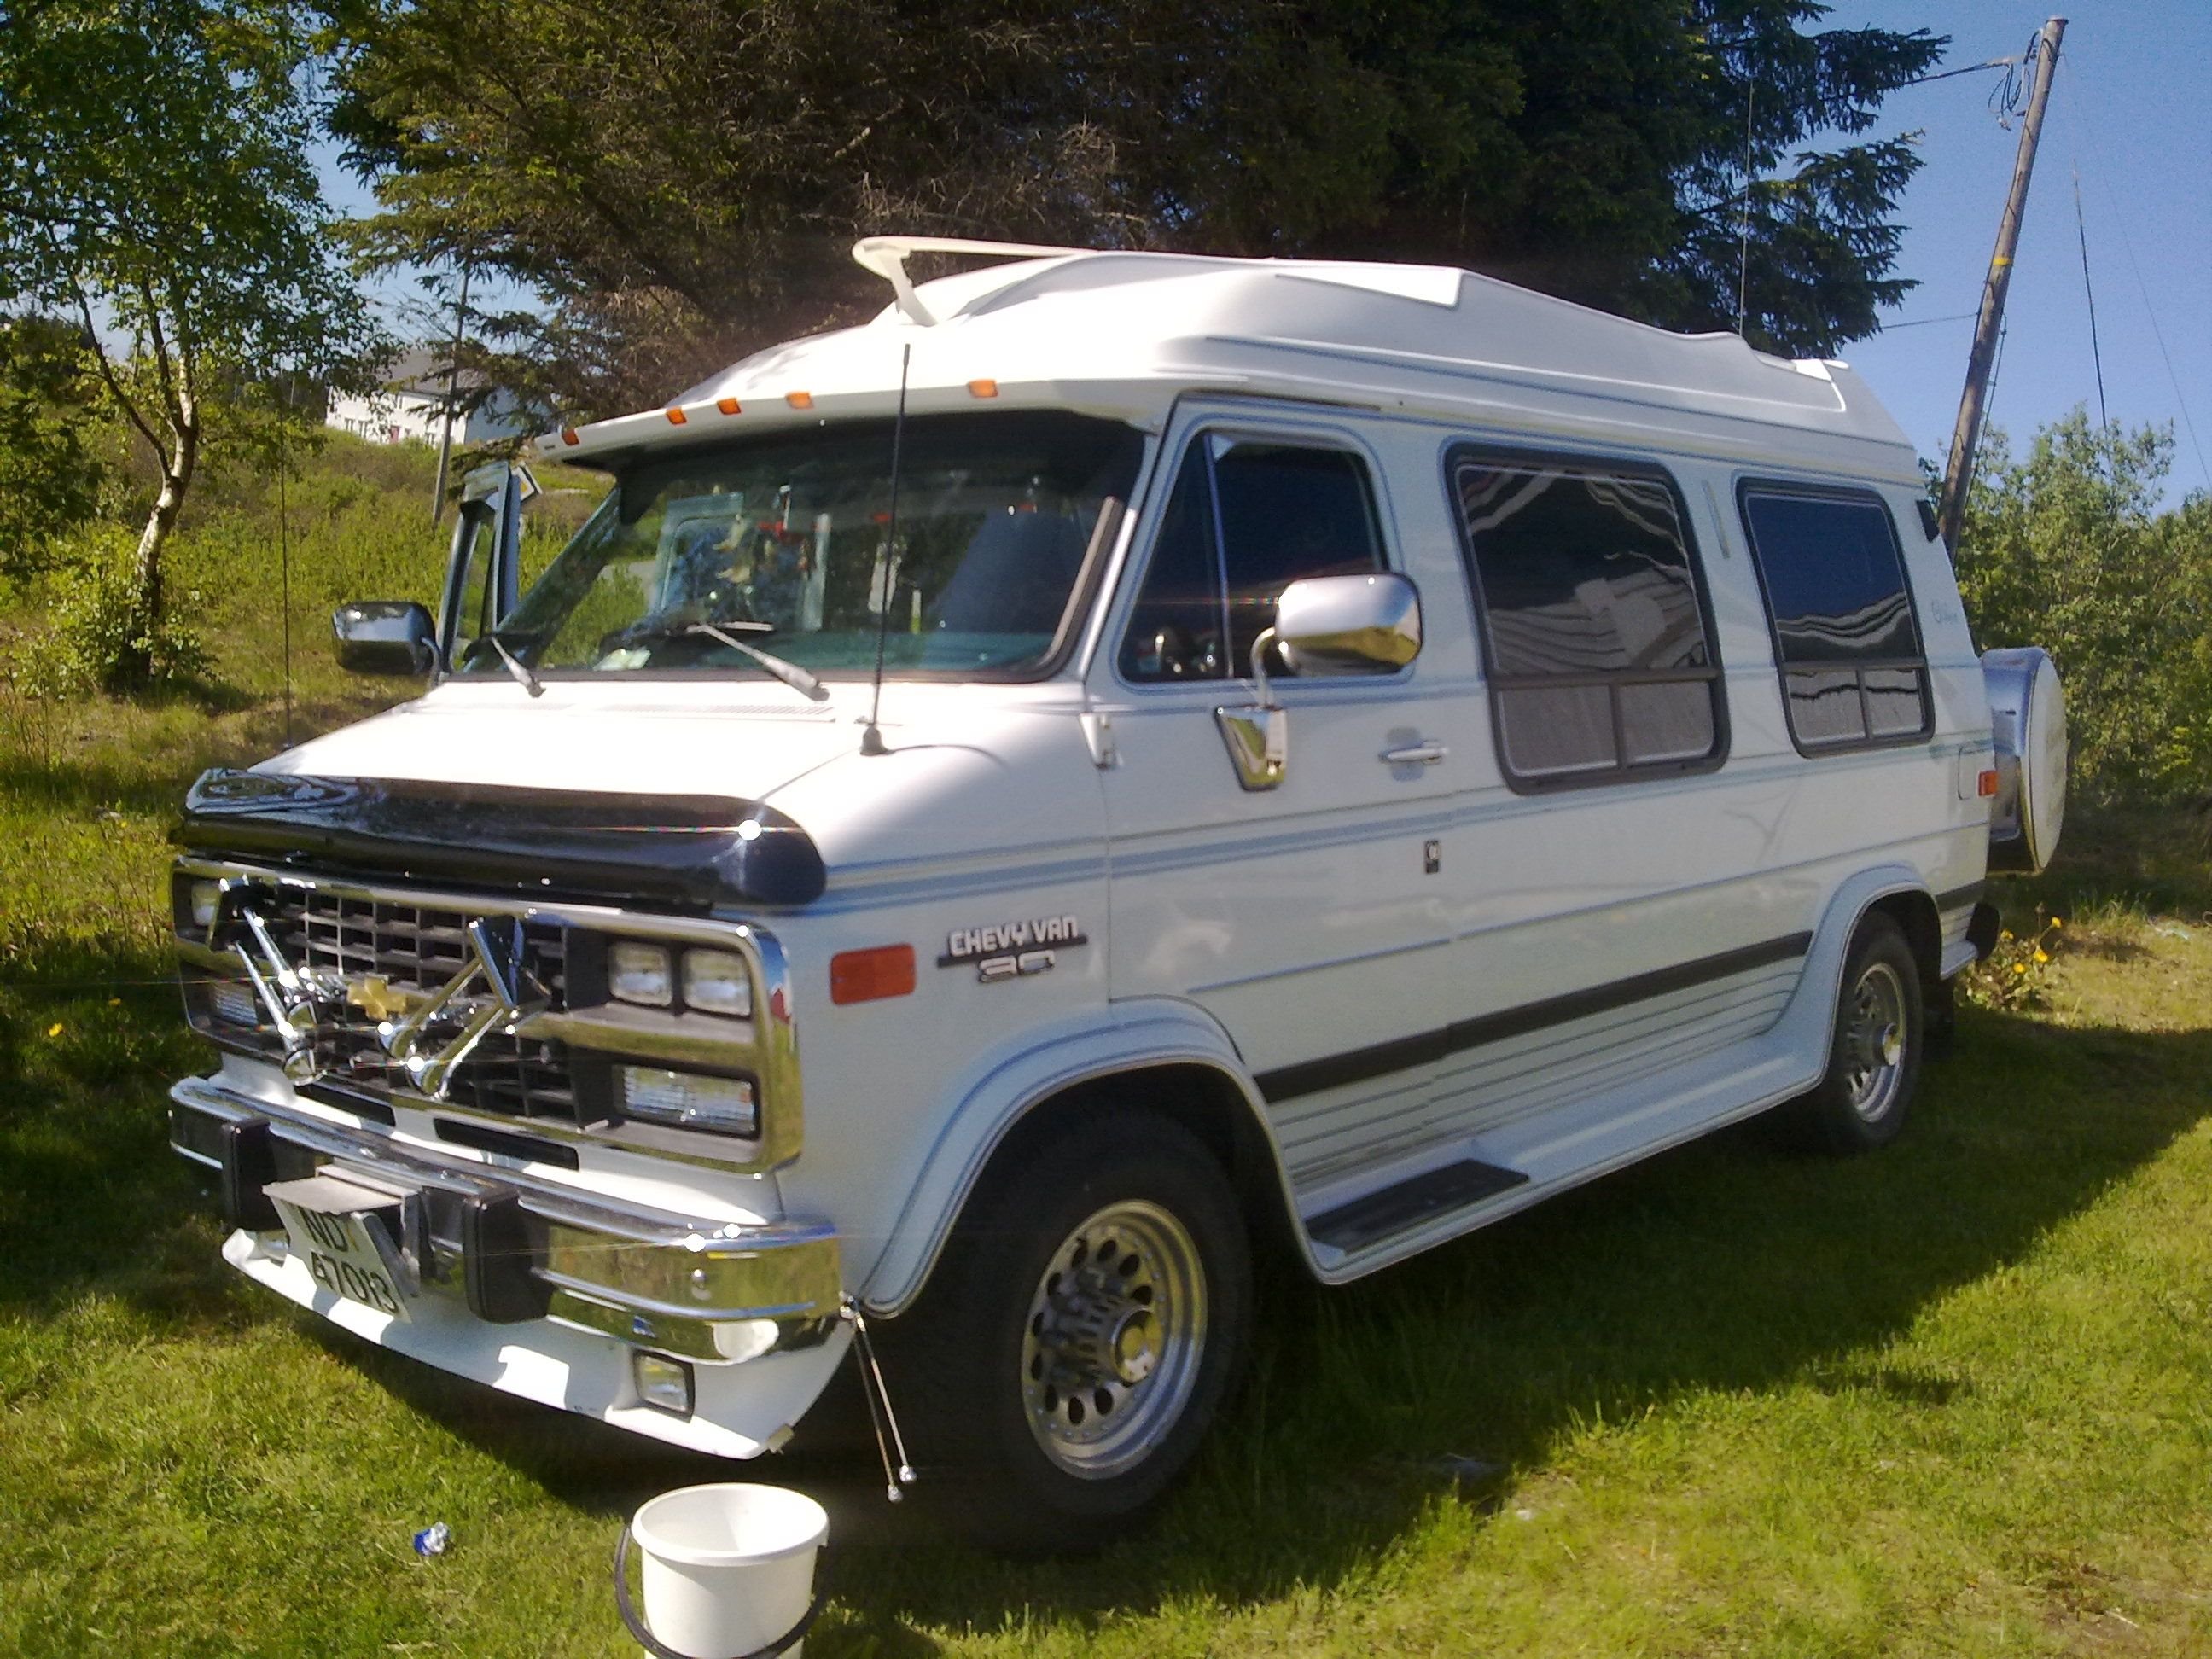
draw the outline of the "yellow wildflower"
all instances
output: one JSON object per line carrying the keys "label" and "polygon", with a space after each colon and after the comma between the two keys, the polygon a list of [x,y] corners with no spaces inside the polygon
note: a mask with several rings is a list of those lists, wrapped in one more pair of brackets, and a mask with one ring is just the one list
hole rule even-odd
{"label": "yellow wildflower", "polygon": [[2014,964],[2014,971],[2016,975],[2025,975],[2028,970],[2027,964],[2023,963]]}
{"label": "yellow wildflower", "polygon": [[2054,916],[2050,919],[2050,927],[2054,929],[2062,929],[2064,924],[2062,917]]}
{"label": "yellow wildflower", "polygon": [[2044,963],[2049,962],[2050,958],[2047,953],[2042,949],[2039,947],[2034,952],[2033,960],[2038,963]]}
{"label": "yellow wildflower", "polygon": [[49,1039],[58,1037],[64,1030],[64,1023],[57,1022],[49,1026],[46,1035]]}

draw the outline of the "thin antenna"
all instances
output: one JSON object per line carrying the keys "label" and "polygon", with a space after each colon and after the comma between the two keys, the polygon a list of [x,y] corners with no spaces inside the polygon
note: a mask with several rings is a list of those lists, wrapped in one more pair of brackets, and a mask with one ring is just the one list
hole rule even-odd
{"label": "thin antenna", "polygon": [[902,441],[912,344],[902,345],[901,374],[896,414],[894,425],[889,518],[885,537],[881,592],[879,595],[878,626],[871,713],[861,738],[860,753],[870,757],[889,753],[878,726],[890,611],[895,590],[897,562],[900,487],[902,463]]}
{"label": "thin antenna", "polygon": [[289,414],[289,378],[281,382],[281,409],[278,437],[279,461],[279,523],[281,599],[283,610],[283,659],[284,686],[284,747],[289,750],[294,744],[294,707],[289,541],[289,501],[288,497],[289,447],[287,441]]}
{"label": "thin antenna", "polygon": [[2077,218],[2077,234],[2079,238],[2094,365],[2100,403],[2100,428],[2110,425],[2101,363],[2097,320],[2086,237],[2086,222],[2083,211],[2078,163],[2076,160],[2072,167],[2074,192]]}
{"label": "thin antenna", "polygon": [[1748,240],[1753,186],[1753,150],[1756,80],[1747,74],[1743,199],[1740,217],[1740,243],[1737,330],[1741,338],[1746,331],[1748,258]]}

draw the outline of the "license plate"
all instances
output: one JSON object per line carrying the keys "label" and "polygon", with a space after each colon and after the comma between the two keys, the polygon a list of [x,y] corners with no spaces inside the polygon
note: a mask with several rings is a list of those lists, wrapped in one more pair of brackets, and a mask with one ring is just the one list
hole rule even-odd
{"label": "license plate", "polygon": [[406,1323],[410,1320],[396,1262],[378,1212],[395,1207],[393,1200],[322,1176],[277,1184],[266,1189],[284,1224],[292,1253],[305,1262],[318,1287]]}

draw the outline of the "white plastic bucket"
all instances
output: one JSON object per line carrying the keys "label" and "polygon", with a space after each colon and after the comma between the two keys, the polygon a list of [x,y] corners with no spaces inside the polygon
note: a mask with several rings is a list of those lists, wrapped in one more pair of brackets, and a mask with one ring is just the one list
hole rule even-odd
{"label": "white plastic bucket", "polygon": [[636,1510],[630,1529],[641,1552],[644,1621],[656,1640],[694,1659],[738,1659],[777,1640],[794,1628],[810,1607],[817,1552],[827,1536],[828,1517],[821,1504],[801,1493],[764,1485],[724,1483],[684,1488],[659,1495]]}

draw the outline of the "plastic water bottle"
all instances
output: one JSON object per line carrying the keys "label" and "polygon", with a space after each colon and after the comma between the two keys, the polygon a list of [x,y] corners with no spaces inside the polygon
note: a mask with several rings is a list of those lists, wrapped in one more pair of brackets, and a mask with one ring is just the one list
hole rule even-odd
{"label": "plastic water bottle", "polygon": [[413,1534],[412,1546],[416,1553],[424,1559],[436,1557],[447,1552],[451,1540],[451,1531],[446,1523],[439,1522]]}

